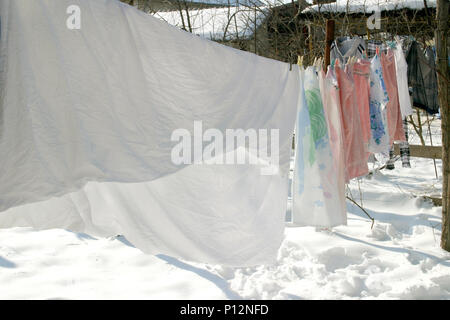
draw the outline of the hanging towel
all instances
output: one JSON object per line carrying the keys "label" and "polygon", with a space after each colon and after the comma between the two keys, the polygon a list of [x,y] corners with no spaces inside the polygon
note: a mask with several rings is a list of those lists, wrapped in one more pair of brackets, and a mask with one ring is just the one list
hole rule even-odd
{"label": "hanging towel", "polygon": [[358,108],[359,112],[362,131],[361,134],[362,134],[365,148],[368,148],[369,141],[371,136],[370,121],[369,103],[370,89],[370,61],[360,59],[359,61],[353,64],[352,72],[353,76],[354,85],[356,93],[356,101]]}
{"label": "hanging towel", "polygon": [[362,128],[361,119],[357,103],[355,86],[351,74],[351,70],[345,70],[338,66],[335,68],[340,94],[340,105],[342,117],[345,156],[346,170],[346,182],[353,178],[362,176],[368,174],[367,155],[367,150],[362,133],[363,129]]}
{"label": "hanging towel", "polygon": [[330,139],[317,72],[314,67],[309,67],[302,73],[300,86],[301,100],[297,119],[296,134],[296,153],[293,184],[293,209],[292,222],[297,225],[308,226],[330,227],[346,223],[345,211],[341,211],[341,202],[340,188],[330,143]]}
{"label": "hanging towel", "polygon": [[381,61],[384,79],[389,98],[389,102],[387,103],[386,110],[387,119],[389,134],[389,145],[392,146],[394,141],[406,141],[404,132],[403,128],[402,117],[400,109],[398,93],[396,72],[395,65],[395,59],[393,51],[389,49],[387,52],[381,53]]}
{"label": "hanging towel", "polygon": [[335,180],[336,178],[335,188],[336,200],[330,214],[335,218],[335,225],[346,225],[347,223],[346,201],[345,190],[345,163],[344,140],[342,129],[342,117],[339,96],[339,89],[334,69],[329,66],[326,75],[322,70],[319,74],[319,79],[320,87],[328,129],[331,149],[333,157],[333,169],[330,173]]}

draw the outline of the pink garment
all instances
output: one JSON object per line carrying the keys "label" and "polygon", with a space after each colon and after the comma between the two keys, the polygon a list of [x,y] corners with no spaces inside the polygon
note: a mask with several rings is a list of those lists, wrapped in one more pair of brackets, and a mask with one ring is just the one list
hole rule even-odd
{"label": "pink garment", "polygon": [[339,90],[334,71],[329,65],[327,75],[322,69],[319,73],[319,81],[323,104],[328,130],[330,145],[333,158],[333,169],[331,172],[337,188],[336,193],[338,201],[335,202],[334,213],[335,224],[346,224],[347,220],[347,216],[345,190],[345,165],[344,146],[342,131],[342,119],[339,96]]}
{"label": "pink garment", "polygon": [[361,123],[363,140],[367,148],[371,137],[370,116],[369,106],[370,86],[370,61],[366,60],[361,60],[353,64],[353,77],[356,94],[356,100],[359,111],[360,119]]}
{"label": "pink garment", "polygon": [[389,52],[381,54],[381,60],[383,75],[385,83],[389,98],[389,101],[386,108],[387,110],[387,116],[388,128],[390,140],[390,145],[391,147],[394,141],[406,141],[403,126],[398,93],[396,72],[395,65],[395,58],[394,54],[391,49],[387,51]]}
{"label": "pink garment", "polygon": [[342,131],[344,146],[346,168],[345,173],[346,182],[353,178],[365,175],[368,173],[367,157],[367,147],[364,142],[362,131],[361,119],[356,100],[356,92],[352,77],[340,67],[336,65],[335,70],[340,96],[340,104],[342,119]]}

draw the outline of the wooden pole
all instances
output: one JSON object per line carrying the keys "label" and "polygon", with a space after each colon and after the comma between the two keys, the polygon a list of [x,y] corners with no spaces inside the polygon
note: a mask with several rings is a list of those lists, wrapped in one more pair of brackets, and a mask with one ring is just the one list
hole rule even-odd
{"label": "wooden pole", "polygon": [[325,55],[325,61],[324,68],[326,72],[327,68],[330,64],[330,51],[331,45],[334,40],[335,26],[335,21],[331,19],[328,19],[326,23],[326,36]]}
{"label": "wooden pole", "polygon": [[[427,117],[428,131],[429,132],[430,142],[431,146],[433,147],[433,140],[432,138],[431,127],[428,112],[426,113]],[[437,160],[433,159],[434,166],[436,179],[438,180],[438,174],[437,170],[436,161]]]}
{"label": "wooden pole", "polygon": [[438,85],[438,96],[441,115],[442,143],[442,157],[443,179],[442,210],[442,223],[441,246],[443,249],[450,252],[450,182],[449,178],[450,166],[450,124],[449,99],[450,101],[449,83],[450,73],[448,69],[448,55],[447,51],[448,31],[448,22],[449,0],[438,0],[436,13],[437,23],[437,27],[435,31],[436,55],[436,62]]}
{"label": "wooden pole", "polygon": [[313,47],[313,30],[311,24],[312,23],[308,23],[307,28],[308,26],[308,40],[309,58],[309,62],[308,60],[309,65],[312,65],[314,60]]}

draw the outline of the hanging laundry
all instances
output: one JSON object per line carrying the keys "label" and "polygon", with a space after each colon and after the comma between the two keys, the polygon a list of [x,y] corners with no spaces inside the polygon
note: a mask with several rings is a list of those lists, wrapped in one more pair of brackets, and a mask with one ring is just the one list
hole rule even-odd
{"label": "hanging laundry", "polygon": [[386,163],[386,169],[391,170],[395,169],[395,159],[394,148],[393,144],[390,148],[389,153],[389,157]]}
{"label": "hanging laundry", "polygon": [[[406,119],[404,119],[403,122],[403,128],[405,133],[405,137],[406,141],[402,141],[399,143],[400,155],[402,163],[402,167],[406,168],[410,168],[411,167],[410,162],[410,150],[408,142],[408,124]],[[394,146],[391,146],[391,148],[389,152],[389,159],[387,163],[386,164],[386,169],[394,169],[395,167],[395,161]]]}
{"label": "hanging laundry", "polygon": [[439,112],[439,109],[437,93],[437,79],[435,69],[434,54],[431,48],[427,49],[425,55],[416,41],[413,41],[411,44],[407,54],[406,60],[408,65],[408,78],[409,86],[412,87],[413,106],[420,108],[431,114],[435,114]]}
{"label": "hanging laundry", "polygon": [[370,61],[361,59],[359,61],[353,64],[352,72],[353,76],[354,85],[356,93],[356,100],[359,111],[360,119],[362,130],[362,134],[365,147],[367,150],[371,135],[370,120],[369,104],[370,88]]}
{"label": "hanging laundry", "polygon": [[380,53],[386,51],[389,47],[386,43],[380,40],[372,39],[371,39],[367,41],[367,55],[368,59],[371,59],[376,55],[377,51],[377,49]]}
{"label": "hanging laundry", "polygon": [[328,179],[331,180],[336,179],[335,187],[336,191],[334,196],[337,200],[331,214],[334,221],[334,225],[342,225],[347,223],[346,199],[345,194],[345,161],[344,144],[342,128],[342,118],[339,95],[339,89],[336,77],[334,72],[334,68],[328,67],[328,71],[325,75],[325,72],[321,70],[319,74],[319,81],[325,116],[327,121],[331,150],[333,157],[333,171],[329,173],[334,177]]}
{"label": "hanging laundry", "polygon": [[368,174],[367,155],[367,149],[365,145],[363,136],[361,133],[363,130],[359,113],[359,109],[357,103],[356,94],[358,90],[355,88],[351,72],[353,72],[347,68],[353,68],[349,64],[345,70],[338,65],[335,69],[340,95],[340,105],[342,117],[344,143],[346,170],[346,182],[353,178],[362,176]]}
{"label": "hanging laundry", "polygon": [[409,91],[408,82],[408,66],[404,54],[402,47],[402,43],[399,37],[396,37],[396,46],[394,50],[395,61],[396,77],[398,92],[399,101],[402,118],[402,120],[413,113]]}
{"label": "hanging laundry", "polygon": [[406,119],[404,119],[403,122],[403,126],[405,134],[405,137],[406,141],[400,143],[400,154],[402,162],[402,166],[406,168],[410,168],[411,167],[410,162],[410,150],[408,140],[408,123]]}
{"label": "hanging laundry", "polygon": [[335,210],[341,206],[340,192],[331,149],[327,121],[325,115],[318,77],[315,67],[308,67],[305,71],[301,71],[302,83],[300,87],[301,101],[298,114],[296,130],[296,155],[293,184],[293,208],[292,221],[295,225],[330,227],[346,223],[346,219],[341,210]]}
{"label": "hanging laundry", "polygon": [[[2,34],[0,45],[0,123],[0,224],[2,228],[24,226],[38,228],[64,228],[97,236],[124,235],[133,245],[147,253],[161,253],[188,260],[234,266],[246,266],[274,262],[284,234],[284,221],[287,203],[289,165],[298,99],[299,68],[290,69],[288,64],[227,47],[180,30],[119,1],[76,0],[82,12],[82,29],[69,31],[65,23],[65,13],[72,0],[0,0]],[[214,149],[218,164],[191,164],[192,156],[180,166],[172,157],[176,145],[189,145],[181,152],[188,155],[198,139],[208,147],[212,141],[202,141],[208,128],[217,133],[213,138],[221,140],[227,130],[264,130],[271,139],[260,148],[280,144],[267,151],[276,156],[279,149],[279,165],[272,163],[279,170],[272,175],[263,175],[262,170],[270,163],[263,157],[258,157],[258,164],[227,165],[220,163],[226,150]],[[195,122],[202,121],[203,132],[195,133]]]}
{"label": "hanging laundry", "polygon": [[426,86],[427,94],[429,96],[428,100],[430,105],[435,106],[434,110],[438,109],[436,113],[440,112],[439,111],[438,86],[437,81],[436,64],[435,66],[436,57],[435,48],[428,46],[425,51],[425,56],[427,60],[427,64],[429,67],[429,72],[424,74],[425,83],[429,84]]}
{"label": "hanging laundry", "polygon": [[342,37],[335,39],[330,47],[330,60],[338,59],[341,64],[345,64],[350,57],[363,58],[365,57],[366,46],[365,42],[362,38],[358,37],[350,38],[352,37]]}
{"label": "hanging laundry", "polygon": [[395,59],[393,51],[390,49],[385,52],[381,52],[381,60],[382,70],[386,88],[388,93],[389,99],[386,108],[386,113],[388,126],[389,140],[389,146],[393,145],[394,141],[405,141],[405,136],[403,128],[402,117],[400,109],[398,94],[397,83],[397,79],[395,67]]}
{"label": "hanging laundry", "polygon": [[321,195],[317,191],[310,187],[311,185],[320,186],[320,179],[318,173],[318,166],[315,160],[315,151],[312,134],[311,123],[304,90],[305,70],[300,66],[299,101],[296,121],[295,134],[295,161],[293,181],[293,199],[292,222],[301,225],[305,225],[311,221],[313,216],[307,209],[314,207],[314,196]]}
{"label": "hanging laundry", "polygon": [[386,155],[389,153],[389,140],[390,142],[386,112],[386,106],[389,101],[389,98],[383,76],[382,68],[379,55],[375,55],[371,61],[370,86],[370,99],[369,104],[370,112],[371,134],[371,138],[369,142],[369,151],[373,153],[382,153]]}

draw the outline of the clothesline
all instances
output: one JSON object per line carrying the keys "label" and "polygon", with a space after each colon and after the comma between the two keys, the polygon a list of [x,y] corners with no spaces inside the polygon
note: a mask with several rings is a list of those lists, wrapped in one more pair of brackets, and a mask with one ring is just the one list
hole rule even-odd
{"label": "clothesline", "polygon": [[[295,142],[296,146],[293,190],[293,207],[292,222],[297,225],[309,225],[323,227],[332,227],[347,222],[345,202],[345,185],[351,179],[369,174],[368,163],[370,158],[376,157],[391,159],[386,163],[386,167],[393,167],[394,158],[393,145],[395,141],[401,141],[403,166],[409,166],[409,156],[404,126],[406,117],[413,113],[408,83],[415,79],[413,72],[408,72],[408,64],[404,55],[401,38],[396,37],[394,43],[371,41],[367,42],[360,38],[342,37],[334,40],[330,48],[331,64],[323,71],[323,58],[315,58],[311,66],[304,67],[303,55],[298,57],[302,82],[300,88],[303,98],[297,118]],[[412,42],[407,54],[410,63],[414,63],[414,55],[418,55],[416,42]],[[412,88],[413,93],[424,89],[417,86]],[[434,107],[423,106],[430,112]]]}

